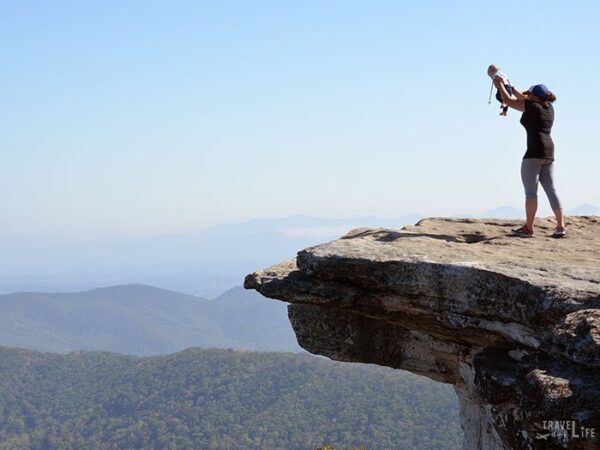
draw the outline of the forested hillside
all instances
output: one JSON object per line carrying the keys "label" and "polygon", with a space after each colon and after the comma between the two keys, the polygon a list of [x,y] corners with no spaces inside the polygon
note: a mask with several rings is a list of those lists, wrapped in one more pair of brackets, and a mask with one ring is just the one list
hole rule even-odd
{"label": "forested hillside", "polygon": [[0,347],[0,449],[113,449],[136,448],[193,449],[313,449],[326,443],[342,450],[364,444],[368,450],[399,449],[455,449],[460,447],[461,433],[457,418],[457,398],[447,387],[407,373],[374,366],[341,364],[310,355],[190,349],[176,354],[150,357],[129,356],[109,353],[79,352],[61,355]]}

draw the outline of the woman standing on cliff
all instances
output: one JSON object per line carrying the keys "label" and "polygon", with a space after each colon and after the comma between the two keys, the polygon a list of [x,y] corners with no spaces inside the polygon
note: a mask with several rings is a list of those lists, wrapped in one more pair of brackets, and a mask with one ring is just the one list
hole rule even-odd
{"label": "woman standing on cliff", "polygon": [[514,109],[523,112],[520,122],[525,128],[527,133],[527,150],[523,158],[521,169],[521,176],[525,191],[526,201],[525,205],[526,213],[526,225],[512,230],[513,234],[525,237],[532,237],[534,233],[533,228],[538,205],[537,198],[538,181],[542,184],[556,218],[557,225],[553,233],[553,237],[563,237],[566,233],[563,215],[563,209],[556,193],[553,177],[554,157],[554,143],[551,136],[551,130],[554,120],[554,109],[552,103],[556,100],[556,96],[543,84],[534,85],[529,90],[522,92],[513,87],[512,97],[508,92],[501,80],[495,80],[495,84],[499,91],[505,104]]}

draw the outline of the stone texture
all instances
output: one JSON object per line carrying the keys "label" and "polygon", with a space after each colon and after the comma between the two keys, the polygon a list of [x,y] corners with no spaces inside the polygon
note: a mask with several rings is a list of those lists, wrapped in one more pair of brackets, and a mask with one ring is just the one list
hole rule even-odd
{"label": "stone texture", "polygon": [[[459,396],[466,449],[549,448],[600,448],[600,323],[600,217],[573,217],[568,219],[568,238],[552,239],[552,224],[548,218],[540,221],[535,238],[525,239],[510,236],[510,229],[518,223],[498,220],[427,219],[404,229],[355,229],[340,239],[300,251],[295,258],[246,276],[245,287],[259,291],[264,296],[289,302],[289,316],[301,347],[336,360],[372,363],[406,370],[454,385]],[[569,420],[596,436],[570,437],[567,443],[547,430],[548,421]]]}

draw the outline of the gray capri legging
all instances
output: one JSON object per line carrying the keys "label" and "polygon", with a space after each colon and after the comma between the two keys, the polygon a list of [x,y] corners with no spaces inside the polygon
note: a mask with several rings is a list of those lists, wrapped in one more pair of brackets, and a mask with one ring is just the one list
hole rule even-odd
{"label": "gray capri legging", "polygon": [[534,158],[527,158],[522,160],[521,171],[521,176],[525,191],[526,198],[537,198],[538,181],[541,183],[548,198],[552,209],[561,208],[561,204],[556,193],[553,177],[553,160]]}

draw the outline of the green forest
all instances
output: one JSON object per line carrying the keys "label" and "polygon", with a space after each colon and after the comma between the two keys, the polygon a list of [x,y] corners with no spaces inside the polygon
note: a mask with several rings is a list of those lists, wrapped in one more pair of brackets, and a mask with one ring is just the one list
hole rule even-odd
{"label": "green forest", "polygon": [[170,355],[141,357],[102,352],[74,352],[64,355],[0,347],[0,449],[125,449],[129,448],[222,450],[229,449],[309,450],[329,446],[337,450],[364,447],[368,450],[398,449],[455,449],[461,446],[462,435],[458,422],[458,406],[456,396],[444,386],[408,373],[381,367],[356,364],[345,364],[306,354],[249,352],[245,351],[190,349]]}

